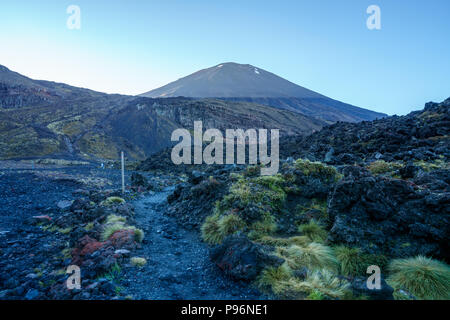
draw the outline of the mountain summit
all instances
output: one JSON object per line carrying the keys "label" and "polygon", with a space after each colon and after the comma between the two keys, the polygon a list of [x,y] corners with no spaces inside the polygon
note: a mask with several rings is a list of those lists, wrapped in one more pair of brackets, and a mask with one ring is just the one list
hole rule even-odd
{"label": "mountain summit", "polygon": [[180,96],[198,98],[219,98],[227,100],[253,102],[297,112],[329,122],[343,121],[356,122],[384,117],[384,114],[374,112],[337,101],[313,91],[295,84],[263,69],[247,64],[228,62],[201,70],[161,87],[145,93],[140,96],[156,98],[176,97]]}
{"label": "mountain summit", "polygon": [[247,97],[273,97],[324,98],[324,96],[295,84],[263,69],[255,67],[249,64],[239,64],[230,62],[220,64],[213,67],[201,70],[162,87],[143,94],[141,96],[154,97],[168,97],[181,96],[201,98],[212,97],[216,98]]}

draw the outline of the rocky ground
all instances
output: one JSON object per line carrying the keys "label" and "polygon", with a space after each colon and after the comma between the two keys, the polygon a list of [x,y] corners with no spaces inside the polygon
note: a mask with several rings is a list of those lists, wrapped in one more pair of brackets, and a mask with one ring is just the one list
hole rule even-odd
{"label": "rocky ground", "polygon": [[2,163],[0,174],[0,191],[2,202],[0,209],[0,270],[0,299],[43,299],[52,297],[51,288],[55,283],[64,281],[67,277],[64,271],[71,262],[68,244],[72,228],[64,228],[53,225],[53,221],[70,210],[71,201],[77,198],[77,194],[83,190],[98,190],[110,188],[118,185],[120,176],[116,170],[101,170],[94,166],[69,167],[63,168],[52,166],[45,168],[41,167],[33,169],[29,166],[17,162],[13,164]]}
{"label": "rocky ground", "polygon": [[[165,150],[137,166],[138,172],[127,171],[127,193],[121,195],[119,171],[86,164],[44,161],[38,164],[0,163],[0,190],[2,197],[0,228],[0,299],[271,299],[450,299],[450,242],[450,167],[449,163],[450,99],[440,104],[430,103],[423,110],[404,116],[354,124],[337,123],[307,137],[291,138],[283,141],[279,174],[268,177],[259,176],[259,166],[175,166],[169,162],[169,151]],[[66,269],[70,264],[81,267],[82,289],[68,291]],[[371,291],[366,286],[367,268],[374,265],[381,269],[381,290]]]}
{"label": "rocky ground", "polygon": [[[122,196],[115,187],[121,182],[118,170],[109,169],[103,170],[93,166],[46,167],[8,161],[2,164],[0,185],[3,204],[1,209],[0,234],[1,260],[0,299],[241,299],[256,299],[267,298],[254,288],[226,277],[209,258],[209,248],[200,238],[198,233],[184,229],[174,218],[167,215],[167,198],[180,180],[176,177],[160,175],[156,177],[127,174],[127,182],[134,185],[127,188],[126,202],[109,205],[104,203],[113,196]],[[67,290],[66,283],[68,276],[66,271],[69,265],[81,266],[82,289]],[[112,216],[125,218],[127,222],[121,226],[106,239],[102,237],[103,232],[109,225],[107,219]],[[141,266],[134,263],[135,258],[144,258],[145,263]],[[137,239],[135,230],[142,230],[143,239]]]}
{"label": "rocky ground", "polygon": [[[278,175],[271,177],[259,177],[259,167],[221,167],[189,166],[175,169],[189,177],[184,183],[179,185],[169,197],[168,214],[187,227],[201,233],[203,240],[211,245],[211,258],[230,277],[256,285],[281,298],[296,299],[358,299],[362,298],[385,299],[393,298],[392,291],[397,299],[436,297],[448,299],[450,292],[450,268],[437,260],[449,263],[450,253],[448,242],[450,235],[450,164],[450,98],[441,103],[428,103],[423,110],[404,116],[354,124],[337,123],[307,137],[291,137],[280,141],[283,158]],[[381,292],[368,292],[364,285],[364,274],[369,265],[377,265],[390,285],[384,281]],[[443,277],[432,281],[442,282],[442,290],[429,290],[440,294],[426,294],[417,289],[428,283],[420,277],[432,268],[428,264],[438,264]],[[416,287],[398,283],[405,274],[394,273],[395,265],[404,263],[415,272]],[[166,151],[140,165],[143,170],[164,170]],[[429,261],[422,257],[437,259]]]}
{"label": "rocky ground", "polygon": [[134,299],[205,299],[209,300],[222,299],[228,300],[237,299],[262,299],[261,294],[256,290],[243,283],[235,282],[226,277],[209,258],[208,246],[201,240],[198,233],[182,228],[174,218],[166,215],[167,203],[167,198],[173,191],[174,187],[170,187],[147,196],[143,196],[134,202],[136,225],[144,231],[146,236],[141,248],[132,254],[146,259],[146,264],[141,267],[128,266],[124,268],[120,280],[120,284],[123,288],[123,294]]}

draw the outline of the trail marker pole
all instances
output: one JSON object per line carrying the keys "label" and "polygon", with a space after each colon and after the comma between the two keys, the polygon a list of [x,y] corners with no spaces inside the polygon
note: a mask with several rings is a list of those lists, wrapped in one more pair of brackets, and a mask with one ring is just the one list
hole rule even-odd
{"label": "trail marker pole", "polygon": [[124,168],[124,153],[122,150],[121,155],[121,168],[122,184],[122,193],[125,194],[125,185]]}

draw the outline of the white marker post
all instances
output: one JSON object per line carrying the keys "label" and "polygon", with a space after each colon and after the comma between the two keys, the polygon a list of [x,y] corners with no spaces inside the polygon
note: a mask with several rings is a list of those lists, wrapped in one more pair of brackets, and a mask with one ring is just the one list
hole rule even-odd
{"label": "white marker post", "polygon": [[121,167],[122,183],[122,193],[125,194],[125,185],[124,168],[124,153],[122,150],[121,155]]}

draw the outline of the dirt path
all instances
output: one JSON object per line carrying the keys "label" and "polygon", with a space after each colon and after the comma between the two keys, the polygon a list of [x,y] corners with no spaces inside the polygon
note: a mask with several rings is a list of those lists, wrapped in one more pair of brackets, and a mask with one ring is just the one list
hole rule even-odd
{"label": "dirt path", "polygon": [[147,263],[143,268],[131,267],[124,267],[121,277],[122,295],[131,295],[135,299],[241,299],[261,299],[260,294],[245,284],[237,283],[223,276],[222,272],[210,261],[207,247],[199,238],[198,234],[186,230],[178,226],[174,218],[164,215],[166,204],[166,200],[172,189],[168,188],[161,192],[157,192],[150,196],[143,197],[135,201],[136,225],[145,231],[145,239],[141,248],[132,255],[147,258]]}

